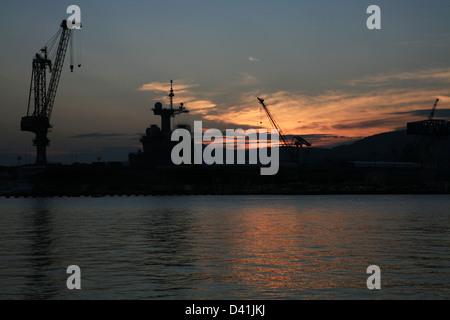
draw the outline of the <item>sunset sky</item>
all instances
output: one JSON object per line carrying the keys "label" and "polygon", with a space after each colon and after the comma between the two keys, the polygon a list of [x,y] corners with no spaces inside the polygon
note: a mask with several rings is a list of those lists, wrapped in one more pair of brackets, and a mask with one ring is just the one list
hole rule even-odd
{"label": "sunset sky", "polygon": [[[51,145],[48,149],[49,160],[67,162],[74,160],[91,162],[100,157],[107,161],[126,161],[128,153],[140,149],[139,138],[150,124],[160,124],[160,119],[151,112],[154,103],[160,101],[167,106],[170,80],[174,80],[175,104],[183,102],[190,115],[177,117],[173,122],[203,120],[203,127],[224,129],[271,127],[256,97],[262,97],[286,133],[299,134],[317,146],[329,146],[384,132],[405,128],[407,122],[426,119],[436,98],[440,98],[436,117],[450,119],[450,0],[408,1],[265,0],[133,1],[96,0],[58,1],[22,1],[2,0],[0,14],[1,66],[0,105],[0,165],[15,165],[20,154],[26,162],[34,161],[33,134],[20,131],[20,118],[26,114],[33,56],[58,30],[60,22],[67,17],[66,8],[73,3],[80,7],[83,30],[75,32],[75,63],[80,53],[82,66],[70,73],[67,55],[57,94],[52,117]],[[381,7],[381,30],[368,30],[366,8],[373,3]]]}

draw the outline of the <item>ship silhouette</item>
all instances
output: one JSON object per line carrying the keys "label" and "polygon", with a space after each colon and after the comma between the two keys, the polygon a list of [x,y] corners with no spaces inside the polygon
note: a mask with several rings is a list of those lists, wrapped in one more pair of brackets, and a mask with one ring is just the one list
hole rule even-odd
{"label": "ship silhouette", "polygon": [[[156,102],[152,110],[154,114],[161,117],[161,127],[159,127],[155,124],[151,124],[146,130],[144,135],[140,138],[143,150],[136,153],[130,153],[128,158],[131,165],[136,166],[167,165],[171,165],[171,151],[176,142],[171,141],[171,136],[172,132],[171,127],[171,119],[177,115],[190,112],[188,111],[181,102],[178,108],[173,108],[173,97],[175,96],[173,88],[173,82],[171,79],[170,84],[170,93],[169,91],[170,104],[170,108],[164,108],[161,102]],[[190,130],[190,126],[187,124],[181,124],[176,127]]]}

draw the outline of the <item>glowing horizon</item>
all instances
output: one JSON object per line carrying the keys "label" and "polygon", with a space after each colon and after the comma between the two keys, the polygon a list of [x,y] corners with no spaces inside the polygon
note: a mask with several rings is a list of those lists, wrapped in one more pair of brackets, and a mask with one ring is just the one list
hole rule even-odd
{"label": "glowing horizon", "polygon": [[[325,146],[334,145],[344,141],[350,141],[380,133],[393,131],[405,128],[407,122],[426,119],[414,113],[421,111],[431,110],[435,98],[440,98],[439,110],[450,108],[450,93],[444,89],[440,89],[426,87],[419,89],[408,88],[408,81],[419,80],[427,84],[427,80],[438,80],[443,87],[450,82],[450,67],[437,74],[435,70],[421,70],[416,73],[380,75],[372,78],[359,79],[351,81],[347,90],[329,91],[313,96],[299,93],[282,91],[273,93],[269,93],[264,96],[269,109],[286,135],[317,136],[314,146]],[[265,112],[261,110],[256,98],[261,92],[256,90],[236,97],[231,106],[226,106],[219,101],[215,101],[214,92],[203,93],[198,85],[186,85],[181,79],[179,87],[174,80],[174,89],[178,94],[178,100],[185,101],[185,106],[194,114],[199,115],[204,119],[232,127],[255,128],[264,128],[268,129],[272,127]],[[147,83],[137,90],[142,91],[160,92],[167,91],[163,83]],[[394,80],[399,88],[395,89],[384,87],[392,84]],[[165,96],[158,96],[159,100],[165,100]],[[359,91],[368,87],[370,91]],[[192,88],[199,90],[194,92]],[[371,87],[375,85],[378,89]],[[365,86],[360,85],[364,82]]]}

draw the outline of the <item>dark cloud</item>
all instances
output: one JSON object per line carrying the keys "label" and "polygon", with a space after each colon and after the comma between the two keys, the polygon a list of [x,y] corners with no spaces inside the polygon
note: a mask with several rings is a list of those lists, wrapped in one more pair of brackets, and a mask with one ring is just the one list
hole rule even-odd
{"label": "dark cloud", "polygon": [[365,128],[382,127],[394,124],[394,125],[398,125],[398,120],[376,119],[374,120],[369,120],[358,122],[352,122],[343,124],[339,124],[332,127],[335,129],[354,129]]}
{"label": "dark cloud", "polygon": [[314,139],[349,139],[354,137],[341,136],[337,135],[325,134],[309,134],[307,135],[303,135],[303,138]]}
{"label": "dark cloud", "polygon": [[[431,108],[429,109],[423,109],[410,111],[400,112],[396,112],[390,114],[401,115],[408,115],[412,117],[417,117],[428,118],[431,112]],[[437,108],[435,112],[435,118],[450,118],[450,109],[441,109]]]}
{"label": "dark cloud", "polygon": [[75,139],[96,138],[104,138],[123,137],[128,136],[128,134],[118,133],[88,133],[84,134],[80,134],[73,136],[69,137]]}
{"label": "dark cloud", "polygon": [[[399,123],[402,120],[396,119],[391,118],[389,119],[379,119],[369,120],[358,122],[351,122],[335,125],[332,127],[335,129],[350,129],[371,128],[384,127],[388,126],[392,126],[397,129],[404,129],[404,127],[399,127]],[[410,111],[396,112],[389,113],[389,115],[400,115],[404,120],[405,126],[409,119],[418,117],[424,119],[428,118],[431,112],[431,108],[429,109],[423,109]],[[450,118],[450,109],[436,109],[434,118]]]}
{"label": "dark cloud", "polygon": [[4,154],[17,152],[16,151],[16,150],[12,148],[0,148],[0,154]]}

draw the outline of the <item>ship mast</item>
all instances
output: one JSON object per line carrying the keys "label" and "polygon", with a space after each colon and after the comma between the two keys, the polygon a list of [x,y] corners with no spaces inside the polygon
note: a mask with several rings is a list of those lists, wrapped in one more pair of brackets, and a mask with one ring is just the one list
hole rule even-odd
{"label": "ship mast", "polygon": [[168,96],[170,97],[170,108],[172,111],[173,107],[173,97],[175,96],[173,88],[173,80],[170,80],[171,88],[170,87],[170,92]]}
{"label": "ship mast", "polygon": [[171,88],[168,96],[170,97],[170,108],[164,108],[160,102],[155,103],[154,109],[152,109],[155,115],[161,115],[161,129],[162,133],[166,135],[170,135],[171,131],[171,127],[170,118],[178,114],[183,113],[188,113],[189,111],[183,105],[181,102],[178,109],[173,109],[173,97],[175,96],[173,88],[173,80],[170,80]]}

